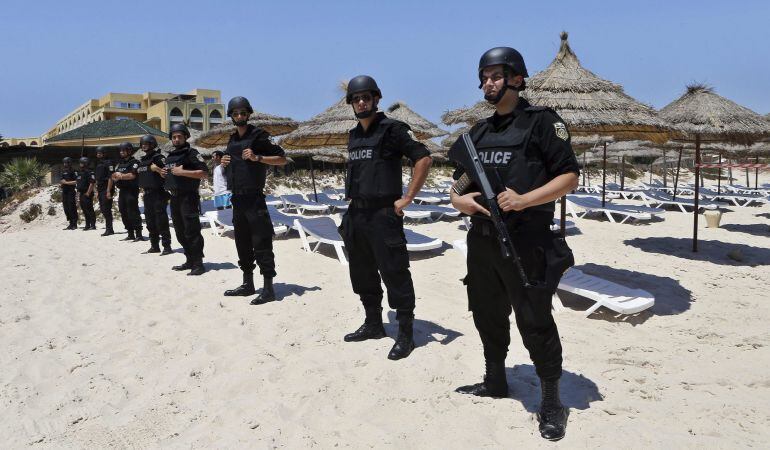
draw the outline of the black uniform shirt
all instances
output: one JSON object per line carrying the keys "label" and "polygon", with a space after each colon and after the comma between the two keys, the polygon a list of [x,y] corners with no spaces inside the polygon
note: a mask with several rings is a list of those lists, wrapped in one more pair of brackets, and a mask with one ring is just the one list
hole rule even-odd
{"label": "black uniform shirt", "polygon": [[[63,168],[62,170],[61,179],[65,181],[76,181],[77,177],[76,170]],[[70,193],[75,192],[75,185],[61,185],[62,191],[65,193]]]}
{"label": "black uniform shirt", "polygon": [[97,162],[95,170],[95,174],[97,183],[97,187],[101,190],[106,189],[109,180],[111,176],[114,171],[114,165],[113,161],[107,158],[103,158],[101,159],[97,159]]}
{"label": "black uniform shirt", "polygon": [[[391,159],[405,157],[409,158],[413,163],[426,156],[430,156],[430,153],[424,144],[411,138],[409,126],[399,121],[395,121],[382,138],[381,155],[382,159]],[[360,122],[356,126],[352,131],[352,137],[369,137],[375,132],[381,120],[387,118],[383,112],[378,112],[367,130],[364,130]],[[358,187],[360,183],[367,180],[360,180],[360,172],[354,170],[351,175],[349,197],[354,198],[359,197],[358,192]]]}
{"label": "black uniform shirt", "polygon": [[[475,132],[485,123],[489,125],[491,132],[500,132],[515,124],[518,128],[527,129],[533,126],[533,121],[537,121],[534,125],[528,148],[524,151],[528,153],[535,151],[540,153],[549,180],[560,175],[573,172],[579,174],[580,168],[570,142],[569,134],[561,118],[551,110],[546,109],[533,114],[524,111],[531,105],[522,97],[512,113],[504,115],[498,115],[496,111],[492,116],[474,125],[469,132],[472,138]],[[458,167],[454,173],[453,178],[458,179],[465,171],[463,167]]]}
{"label": "black uniform shirt", "polygon": [[231,157],[230,164],[224,169],[228,188],[232,193],[249,192],[262,193],[265,185],[267,166],[263,163],[242,159],[242,151],[248,148],[252,150],[255,155],[268,156],[284,156],[285,152],[280,146],[272,142],[269,133],[262,129],[248,124],[246,133],[242,136],[236,131],[232,133],[225,153]]}
{"label": "black uniform shirt", "polygon": [[78,192],[82,193],[86,193],[90,185],[96,182],[96,179],[93,171],[87,170],[81,170],[75,173],[77,174],[76,181],[76,187]]}
{"label": "black uniform shirt", "polygon": [[[132,174],[137,175],[137,173],[139,162],[131,156],[126,159],[122,160],[115,169],[115,172],[123,174]],[[135,176],[135,178],[131,180],[119,180],[115,183],[118,188],[125,189],[138,189],[138,180]]]}

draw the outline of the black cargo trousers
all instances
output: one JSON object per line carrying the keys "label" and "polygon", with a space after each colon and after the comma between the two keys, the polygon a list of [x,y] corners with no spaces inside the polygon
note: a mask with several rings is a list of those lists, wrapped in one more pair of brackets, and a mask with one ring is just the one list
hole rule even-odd
{"label": "black cargo trousers", "polygon": [[[501,363],[505,362],[510,342],[510,313],[514,313],[517,327],[539,377],[545,380],[556,380],[562,375],[562,348],[556,324],[551,313],[553,289],[537,288],[525,288],[512,259],[503,259],[499,240],[491,222],[480,221],[472,226],[467,235],[467,266],[468,274],[465,280],[470,310],[481,339],[486,361]],[[531,280],[543,283],[546,277],[546,259],[553,251],[554,234],[545,222],[537,227],[523,231],[509,230],[512,241],[519,255],[526,275]]]}
{"label": "black cargo trousers", "polygon": [[169,195],[164,189],[145,189],[143,197],[145,218],[146,225],[152,246],[157,247],[161,240],[164,247],[171,247],[171,242],[169,220],[167,213],[167,209],[169,202]]}
{"label": "black cargo trousers", "polygon": [[403,218],[397,215],[392,206],[376,208],[357,208],[352,205],[344,215],[339,230],[345,244],[349,258],[349,270],[353,291],[359,295],[365,309],[381,307],[383,293],[381,281],[386,285],[389,306],[397,311],[397,319],[414,317],[415,299],[414,287],[409,269],[409,260],[403,228]]}
{"label": "black cargo trousers", "polygon": [[269,278],[275,278],[276,274],[275,267],[275,260],[272,241],[274,233],[272,222],[268,212],[264,196],[256,193],[239,193],[235,191],[231,198],[233,216],[234,238],[239,259],[238,263],[243,273],[253,273],[256,264],[260,269],[260,274]]}

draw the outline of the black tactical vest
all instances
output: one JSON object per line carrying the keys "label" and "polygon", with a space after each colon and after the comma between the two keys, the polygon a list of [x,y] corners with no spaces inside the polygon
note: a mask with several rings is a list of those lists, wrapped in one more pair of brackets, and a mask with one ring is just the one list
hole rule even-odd
{"label": "black tactical vest", "polygon": [[[121,161],[115,169],[116,173],[126,174],[127,173],[131,173],[134,166],[138,166],[139,162],[135,158],[131,157],[126,160]],[[138,190],[138,182],[137,178],[130,180],[119,180],[114,183],[120,189]]]}
{"label": "black tactical vest", "polygon": [[106,189],[111,175],[115,169],[114,163],[110,159],[104,158],[98,161],[95,170],[96,183],[96,187],[101,191]]}
{"label": "black tactical vest", "polygon": [[[225,175],[228,189],[234,194],[249,193],[253,193],[262,194],[265,186],[267,170],[266,164],[256,162],[243,160],[242,156],[242,152],[251,145],[252,140],[245,136],[241,139],[235,139],[231,137],[226,149],[225,154],[229,155],[231,159],[227,167],[225,167]],[[256,135],[255,130],[249,129],[251,131],[250,136]]]}
{"label": "black tactical vest", "polygon": [[92,179],[92,172],[87,170],[81,171],[76,172],[77,176],[76,177],[76,188],[78,192],[82,193],[86,193],[88,189]]}
{"label": "black tactical vest", "polygon": [[164,184],[163,178],[157,173],[150,170],[150,166],[154,163],[160,168],[164,167],[162,157],[157,151],[149,155],[144,155],[141,159],[137,170],[139,187],[145,190],[158,190],[163,188]]}
{"label": "black tactical vest", "polygon": [[[532,125],[527,129],[517,128],[515,119],[506,129],[499,132],[494,132],[488,123],[484,122],[477,128],[471,136],[490,183],[497,192],[502,192],[507,186],[520,194],[529,192],[546,184],[548,180],[542,153],[536,148],[530,148],[529,144],[532,131],[537,120],[532,121]],[[534,210],[553,211],[553,203],[528,208]],[[531,114],[538,109],[527,108],[522,114]]]}
{"label": "black tactical vest", "polygon": [[172,192],[197,192],[200,184],[200,180],[183,176],[176,176],[171,173],[172,167],[181,166],[186,170],[198,170],[194,165],[197,164],[197,150],[188,146],[172,151],[165,159],[165,166],[167,173],[165,180],[165,189]]}
{"label": "black tactical vest", "polygon": [[[401,161],[400,157],[388,159],[382,158],[382,149],[383,139],[388,129],[396,122],[391,119],[385,118],[376,123],[376,129],[368,136],[354,136],[354,129],[349,132],[347,173],[346,180],[346,197],[351,199],[351,193],[355,199],[369,200],[391,198],[400,198],[402,194],[402,182]],[[357,180],[358,184],[351,191],[351,184]]]}
{"label": "black tactical vest", "polygon": [[[63,169],[61,176],[61,179],[65,181],[76,181],[77,177],[77,173],[73,170],[69,170]],[[75,193],[75,186],[69,185],[61,185],[63,193]]]}

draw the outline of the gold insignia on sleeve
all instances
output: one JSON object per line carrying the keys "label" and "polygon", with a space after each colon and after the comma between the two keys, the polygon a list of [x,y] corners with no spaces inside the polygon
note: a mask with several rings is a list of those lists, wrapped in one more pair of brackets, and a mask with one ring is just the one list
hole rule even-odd
{"label": "gold insignia on sleeve", "polygon": [[408,134],[412,140],[416,140],[416,138],[412,130],[411,129],[407,131]]}
{"label": "gold insignia on sleeve", "polygon": [[560,122],[557,122],[553,124],[555,129],[555,134],[560,138],[565,141],[569,138],[569,134],[564,123]]}

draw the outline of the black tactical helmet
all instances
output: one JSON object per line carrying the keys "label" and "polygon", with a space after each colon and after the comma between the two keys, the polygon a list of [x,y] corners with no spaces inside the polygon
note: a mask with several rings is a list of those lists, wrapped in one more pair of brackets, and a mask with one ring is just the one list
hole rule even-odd
{"label": "black tactical helmet", "polygon": [[349,81],[347,86],[346,101],[348,104],[352,104],[352,98],[354,94],[367,91],[371,91],[375,95],[382,98],[382,94],[376,82],[372,77],[365,75],[360,75],[353,78]]}
{"label": "black tactical helmet", "polygon": [[104,146],[98,146],[96,149],[96,154],[97,154],[101,153],[106,154],[106,150]]}
{"label": "black tactical helmet", "polygon": [[515,75],[520,75],[526,78],[529,76],[522,55],[515,49],[508,47],[495,47],[485,52],[481,57],[479,62],[478,73],[479,79],[481,82],[482,72],[484,68],[496,65],[502,65],[510,68]]}
{"label": "black tactical helmet", "polygon": [[79,163],[82,164],[88,165],[89,163],[89,158],[84,156],[79,159]]}
{"label": "black tactical helmet", "polygon": [[144,135],[140,140],[140,147],[145,144],[149,144],[152,148],[156,148],[158,144],[156,138],[152,135],[147,134],[149,135]]}
{"label": "black tactical helmet", "polygon": [[129,142],[122,142],[119,147],[119,150],[126,150],[130,153],[133,153],[134,149],[132,144]]}
{"label": "black tactical helmet", "polygon": [[231,116],[233,110],[238,109],[238,108],[247,110],[249,115],[250,115],[254,112],[247,98],[240,96],[238,96],[231,99],[228,103],[227,112],[227,117]]}
{"label": "black tactical helmet", "polygon": [[70,164],[72,163],[72,159],[69,157],[64,157],[62,161],[63,164]]}
{"label": "black tactical helmet", "polygon": [[190,137],[190,133],[188,129],[184,124],[180,123],[176,123],[170,127],[170,130],[168,136],[171,140],[173,133],[178,132],[183,132],[188,139]]}

